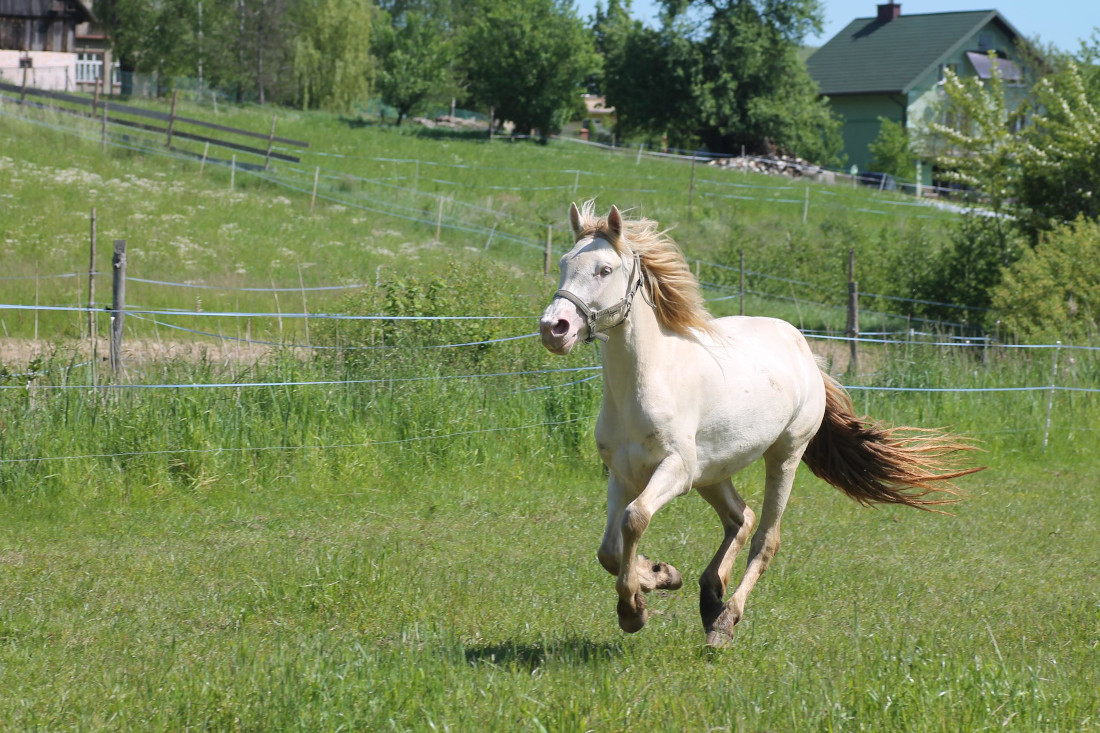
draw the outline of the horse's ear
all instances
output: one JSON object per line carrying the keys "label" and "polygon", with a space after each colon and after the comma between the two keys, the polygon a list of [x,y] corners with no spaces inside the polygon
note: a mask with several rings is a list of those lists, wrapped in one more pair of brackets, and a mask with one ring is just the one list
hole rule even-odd
{"label": "horse's ear", "polygon": [[615,205],[612,205],[607,219],[609,228],[616,238],[622,237],[623,224],[621,214]]}
{"label": "horse's ear", "polygon": [[581,215],[579,210],[575,203],[571,203],[569,214],[570,218],[571,227],[574,234],[575,241],[580,239],[582,232],[582,228]]}

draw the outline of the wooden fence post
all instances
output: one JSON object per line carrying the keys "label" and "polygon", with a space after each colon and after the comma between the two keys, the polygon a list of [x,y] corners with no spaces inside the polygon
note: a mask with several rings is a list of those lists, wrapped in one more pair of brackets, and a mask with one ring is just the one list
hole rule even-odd
{"label": "wooden fence post", "polygon": [[116,239],[114,243],[114,252],[112,260],[112,273],[113,277],[112,290],[110,349],[109,359],[112,371],[116,374],[120,372],[122,365],[122,345],[125,308],[126,258],[126,240]]}
{"label": "wooden fence post", "polygon": [[311,204],[310,208],[311,214],[314,210],[315,203],[319,181],[319,176],[320,168],[318,165],[315,169],[315,174],[313,188],[311,198]]}
{"label": "wooden fence post", "polygon": [[268,145],[265,160],[265,171],[268,170],[273,147],[277,117],[277,115],[273,115],[268,141]]}
{"label": "wooden fence post", "polygon": [[803,224],[807,223],[809,204],[809,185],[807,184],[805,189],[805,193],[804,208],[802,220]]}
{"label": "wooden fence post", "polygon": [[21,59],[22,71],[23,71],[22,78],[22,84],[20,100],[20,104],[25,104],[26,91],[27,87],[27,79],[28,71],[31,61],[29,55],[23,59]]}
{"label": "wooden fence post", "polygon": [[849,249],[849,272],[847,318],[847,329],[846,334],[850,340],[850,359],[848,367],[848,374],[855,375],[859,368],[858,355],[859,320],[858,315],[858,284],[855,278],[854,262],[855,263],[854,249]]}
{"label": "wooden fence post", "polygon": [[167,129],[166,147],[171,147],[172,138],[174,127],[174,123],[176,115],[176,108],[178,97],[178,90],[175,90],[173,95]]}
{"label": "wooden fence post", "polygon": [[444,198],[441,194],[439,197],[439,203],[437,217],[437,223],[435,241],[440,243],[441,239],[441,226]]}
{"label": "wooden fence post", "polygon": [[209,146],[209,142],[206,142],[204,146],[204,150],[201,162],[200,167],[199,177],[202,178],[205,165],[208,155]]}
{"label": "wooden fence post", "polygon": [[96,259],[97,215],[96,208],[92,207],[91,213],[90,230],[90,261],[88,275],[89,286],[88,305],[88,312],[87,316],[89,333],[94,344],[96,338],[95,323],[95,277]]}
{"label": "wooden fence post", "polygon": [[689,221],[693,215],[693,203],[694,183],[695,175],[696,157],[694,153],[693,153],[691,161],[691,174],[689,186]]}
{"label": "wooden fence post", "polygon": [[103,101],[103,110],[101,128],[102,150],[104,154],[106,154],[107,146],[107,135],[108,109],[109,103],[106,97]]}
{"label": "wooden fence post", "polygon": [[236,154],[234,153],[231,160],[231,177],[230,188],[233,189],[235,188],[235,182],[236,160]]}

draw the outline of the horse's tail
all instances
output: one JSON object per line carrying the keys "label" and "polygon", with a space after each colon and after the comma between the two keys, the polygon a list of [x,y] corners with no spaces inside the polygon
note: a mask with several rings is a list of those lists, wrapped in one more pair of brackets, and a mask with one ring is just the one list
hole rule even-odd
{"label": "horse's tail", "polygon": [[962,439],[939,431],[904,427],[887,427],[856,416],[851,400],[841,385],[822,371],[826,392],[826,407],[822,424],[803,456],[803,460],[818,477],[840,489],[863,506],[875,503],[899,504],[925,509],[958,501],[963,495],[951,480],[979,471],[985,467],[965,468],[959,465],[959,452],[973,450],[974,446]]}

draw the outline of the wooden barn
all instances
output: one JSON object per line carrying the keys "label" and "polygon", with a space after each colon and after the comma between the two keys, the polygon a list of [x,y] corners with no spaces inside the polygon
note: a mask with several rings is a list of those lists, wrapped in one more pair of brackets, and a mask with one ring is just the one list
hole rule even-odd
{"label": "wooden barn", "polygon": [[86,0],[0,0],[0,49],[22,51],[73,52],[75,48],[75,29],[78,24],[95,19],[89,4]]}
{"label": "wooden barn", "polygon": [[76,88],[78,53],[76,31],[78,25],[96,20],[88,0],[0,0],[0,78],[10,82],[46,89],[72,90]]}

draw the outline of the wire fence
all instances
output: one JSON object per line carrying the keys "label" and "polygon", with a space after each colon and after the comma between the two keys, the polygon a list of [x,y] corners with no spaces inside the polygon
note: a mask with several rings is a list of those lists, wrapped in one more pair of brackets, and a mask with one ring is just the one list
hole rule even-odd
{"label": "wire fence", "polygon": [[[227,381],[107,383],[73,381],[73,376],[94,365],[86,360],[66,366],[63,380],[53,383],[37,380],[48,375],[49,369],[0,377],[21,380],[19,384],[0,384],[0,392],[29,391],[40,398],[52,392],[82,392],[87,393],[204,390],[300,389],[433,383],[452,381],[494,380],[516,380],[571,375],[580,378],[512,390],[511,394],[544,392],[583,384],[602,377],[602,367],[595,365],[550,369],[481,372],[447,375],[402,376],[338,379],[231,380]],[[1091,395],[1100,394],[1100,388],[1058,383],[1057,356],[1059,352],[1097,352],[1100,348],[1082,345],[1046,344],[1019,345],[953,340],[919,340],[915,332],[908,332],[908,339],[888,338],[898,334],[882,333],[879,338],[860,337],[858,341],[866,343],[958,349],[1055,351],[1054,368],[1049,382],[1039,384],[938,387],[849,383],[844,386],[850,392],[973,396],[1029,393],[1047,395],[1051,406],[1055,394]],[[0,457],[0,464],[17,465],[76,460],[99,460],[170,455],[254,453],[280,451],[326,450],[405,445],[418,442],[447,440],[478,435],[537,429],[552,429],[557,426],[593,420],[595,414],[563,420],[551,420],[520,425],[489,426],[476,429],[441,433],[436,430],[405,438],[327,444],[174,448],[137,451],[75,453],[61,456]],[[1098,429],[1092,426],[1079,427],[1051,426],[1048,407],[1047,425],[980,431],[973,435],[990,435],[1042,431],[1044,444],[1052,432],[1089,433]],[[847,337],[809,333],[805,336],[812,340],[852,341]],[[434,321],[436,317],[400,317],[408,321]],[[471,346],[475,344],[433,344],[429,348]],[[536,334],[531,333],[513,337],[517,339],[533,338]],[[220,339],[228,337],[209,334]]]}

